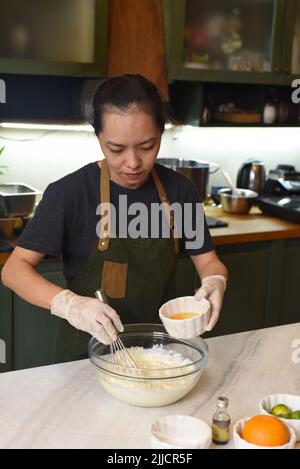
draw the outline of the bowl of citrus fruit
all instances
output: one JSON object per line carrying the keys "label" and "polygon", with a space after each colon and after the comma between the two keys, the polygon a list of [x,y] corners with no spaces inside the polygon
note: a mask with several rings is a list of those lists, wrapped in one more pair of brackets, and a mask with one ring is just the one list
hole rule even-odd
{"label": "bowl of citrus fruit", "polygon": [[266,397],[260,401],[259,406],[261,414],[268,415],[272,415],[280,419],[284,423],[290,427],[295,431],[297,441],[300,441],[300,396],[287,394],[275,394]]}
{"label": "bowl of citrus fruit", "polygon": [[233,427],[233,434],[235,446],[236,449],[293,449],[296,442],[296,436],[294,430],[288,426],[275,416],[269,415],[256,415],[256,416],[239,420]]}

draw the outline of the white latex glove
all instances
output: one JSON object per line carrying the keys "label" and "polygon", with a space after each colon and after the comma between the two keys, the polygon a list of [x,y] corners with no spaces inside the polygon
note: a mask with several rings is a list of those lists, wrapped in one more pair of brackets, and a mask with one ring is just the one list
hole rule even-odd
{"label": "white latex glove", "polygon": [[123,326],[119,317],[115,310],[108,305],[95,298],[80,296],[67,289],[59,293],[52,299],[51,306],[51,313],[61,318],[65,319],[73,326],[92,335],[99,341],[105,344],[111,344],[117,337],[117,330],[121,332],[124,330]]}
{"label": "white latex glove", "polygon": [[211,308],[211,312],[209,322],[206,328],[207,331],[211,331],[217,323],[222,304],[224,294],[226,287],[226,280],[224,276],[220,275],[212,275],[206,277],[202,279],[202,285],[200,289],[196,292],[195,297],[194,295],[195,300],[199,301],[205,298],[210,302]]}

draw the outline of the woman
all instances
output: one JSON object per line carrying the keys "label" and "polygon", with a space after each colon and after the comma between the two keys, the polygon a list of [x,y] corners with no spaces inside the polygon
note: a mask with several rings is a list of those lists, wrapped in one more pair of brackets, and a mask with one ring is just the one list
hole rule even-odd
{"label": "woman", "polygon": [[[212,330],[218,318],[226,285],[227,269],[219,260],[214,250],[204,217],[197,222],[200,203],[197,192],[191,182],[183,176],[156,163],[165,124],[164,107],[159,93],[155,86],[143,77],[135,74],[108,79],[100,85],[93,99],[93,125],[105,159],[88,165],[48,186],[32,220],[22,234],[16,247],[2,271],[2,282],[27,301],[50,310],[52,314],[63,319],[57,346],[57,362],[86,358],[88,340],[92,334],[100,341],[108,344],[115,340],[118,332],[123,330],[123,323],[142,322],[157,322],[159,306],[166,300],[172,298],[172,283],[177,254],[180,250],[189,253],[203,284],[196,294],[196,299],[207,298],[211,304],[211,315],[207,330]],[[46,255],[63,257],[64,272],[68,288],[64,289],[44,279],[35,269]],[[204,243],[188,245],[186,223],[189,217],[195,229],[204,232]],[[192,207],[191,216],[179,220],[172,205],[175,201],[181,207]],[[110,307],[94,298],[94,292],[102,286],[109,298]],[[158,224],[154,222],[151,210],[161,203],[164,212]],[[137,224],[133,216],[137,203],[144,208]],[[162,225],[167,220],[168,224],[167,237]],[[136,235],[139,226],[142,236]]]}

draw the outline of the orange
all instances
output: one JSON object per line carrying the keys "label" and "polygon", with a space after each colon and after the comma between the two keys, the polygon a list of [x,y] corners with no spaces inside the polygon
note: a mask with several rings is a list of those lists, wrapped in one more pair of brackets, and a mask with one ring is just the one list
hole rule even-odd
{"label": "orange", "polygon": [[242,435],[243,438],[250,443],[260,446],[280,446],[289,442],[290,436],[288,428],[282,421],[277,418],[273,416],[261,415],[257,415],[248,420],[243,430]]}

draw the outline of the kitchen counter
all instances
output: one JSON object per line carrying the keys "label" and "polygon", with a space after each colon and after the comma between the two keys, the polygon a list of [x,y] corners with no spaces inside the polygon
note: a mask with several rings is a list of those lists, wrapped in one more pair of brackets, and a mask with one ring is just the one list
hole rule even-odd
{"label": "kitchen counter", "polygon": [[228,227],[209,229],[216,246],[220,245],[255,242],[284,239],[296,238],[300,238],[300,224],[290,222],[263,214],[258,208],[253,207],[248,215],[239,215],[226,213],[220,208],[216,208],[208,206],[204,208],[206,215],[217,218],[228,223]]}
{"label": "kitchen counter", "polygon": [[[208,365],[197,385],[185,398],[170,406],[158,408],[141,408],[129,406],[113,399],[99,384],[95,368],[86,360],[0,374],[0,448],[149,448],[149,425],[158,417],[171,414],[185,414],[200,418],[209,423],[215,409],[217,397],[221,395],[229,397],[230,403],[229,409],[233,424],[240,418],[257,414],[259,400],[268,394],[277,393],[299,394],[300,382],[300,352],[296,353],[295,339],[300,340],[300,323],[208,339],[209,351]],[[231,448],[233,444],[232,439],[229,444],[220,448]],[[298,363],[292,360],[293,351]]]}
{"label": "kitchen counter", "polygon": [[[209,229],[215,245],[224,245],[272,240],[296,238],[300,238],[300,224],[298,224],[265,215],[256,208],[252,208],[251,212],[247,215],[235,215],[223,212],[221,208],[217,208],[206,206],[205,211],[206,215],[215,217],[228,223],[228,227]],[[0,266],[4,264],[9,257],[9,253],[0,253]]]}

